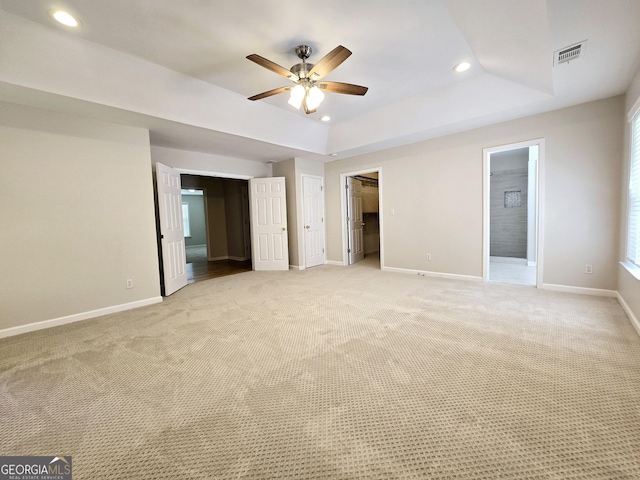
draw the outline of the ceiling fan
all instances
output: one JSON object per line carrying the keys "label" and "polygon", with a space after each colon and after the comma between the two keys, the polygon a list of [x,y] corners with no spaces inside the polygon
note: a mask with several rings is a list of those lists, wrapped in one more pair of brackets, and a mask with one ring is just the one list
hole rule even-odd
{"label": "ceiling fan", "polygon": [[345,83],[329,81],[319,81],[336,68],[353,53],[343,46],[338,46],[314,65],[306,62],[312,52],[311,46],[300,45],[295,48],[295,53],[303,61],[293,66],[289,70],[257,54],[249,54],[246,58],[275,73],[293,81],[295,85],[276,88],[248,98],[253,101],[265,98],[289,91],[291,92],[288,103],[298,109],[302,106],[307,114],[314,113],[324,98],[324,91],[334,93],[364,96],[369,87]]}

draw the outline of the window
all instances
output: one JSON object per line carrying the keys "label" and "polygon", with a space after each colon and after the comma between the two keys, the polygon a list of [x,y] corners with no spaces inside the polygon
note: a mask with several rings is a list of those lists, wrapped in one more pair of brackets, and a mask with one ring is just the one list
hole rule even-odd
{"label": "window", "polygon": [[627,261],[640,267],[640,109],[634,116],[631,122],[631,143],[630,166],[628,217],[627,256]]}
{"label": "window", "polygon": [[182,211],[183,223],[184,237],[190,237],[190,231],[189,210],[189,204],[187,203],[182,203]]}

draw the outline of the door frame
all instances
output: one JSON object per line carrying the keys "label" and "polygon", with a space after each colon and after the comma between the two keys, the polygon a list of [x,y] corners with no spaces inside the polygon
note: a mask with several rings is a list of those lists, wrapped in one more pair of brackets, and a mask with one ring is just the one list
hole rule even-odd
{"label": "door frame", "polygon": [[322,229],[323,241],[323,264],[326,264],[326,221],[324,220],[326,215],[326,206],[324,190],[324,177],[322,176],[307,174],[301,174],[302,202],[302,221],[299,221],[298,235],[302,235],[302,244],[304,263],[304,269],[308,268],[306,264],[306,238],[304,230],[304,213],[305,205],[304,203],[305,199],[304,192],[304,177],[321,180],[322,204],[323,212],[322,210],[323,225]]}
{"label": "door frame", "polygon": [[378,166],[340,174],[341,217],[342,239],[342,247],[343,265],[348,266],[348,239],[349,231],[346,227],[347,220],[347,211],[348,209],[346,197],[344,193],[347,177],[377,172],[378,174],[379,217],[378,215],[380,242],[380,267],[382,271],[385,267],[384,258],[384,252],[383,203],[383,191],[382,170],[382,166]]}
{"label": "door frame", "polygon": [[538,146],[538,158],[536,172],[536,249],[536,288],[542,288],[543,283],[544,243],[544,221],[545,163],[545,138],[536,139],[492,147],[483,148],[483,282],[489,282],[490,246],[490,154],[529,147]]}

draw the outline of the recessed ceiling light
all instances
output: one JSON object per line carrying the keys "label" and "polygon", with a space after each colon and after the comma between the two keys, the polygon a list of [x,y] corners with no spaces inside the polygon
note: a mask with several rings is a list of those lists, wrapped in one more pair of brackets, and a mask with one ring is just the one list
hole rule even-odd
{"label": "recessed ceiling light", "polygon": [[67,12],[60,10],[51,12],[52,17],[60,23],[67,26],[72,27],[76,27],[79,25],[79,21],[73,16]]}
{"label": "recessed ceiling light", "polygon": [[321,116],[321,121],[326,122],[327,122],[331,120],[331,117],[327,115],[326,115],[322,117]]}
{"label": "recessed ceiling light", "polygon": [[454,67],[454,71],[458,72],[459,73],[466,71],[470,68],[471,65],[467,62],[462,62],[460,63]]}

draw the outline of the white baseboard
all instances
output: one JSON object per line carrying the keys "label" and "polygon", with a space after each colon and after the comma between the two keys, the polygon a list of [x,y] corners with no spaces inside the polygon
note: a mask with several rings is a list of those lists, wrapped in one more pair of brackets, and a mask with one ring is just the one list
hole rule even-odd
{"label": "white baseboard", "polygon": [[537,266],[537,262],[535,261],[527,261],[527,266],[535,266],[533,267]]}
{"label": "white baseboard", "polygon": [[389,267],[383,266],[380,270],[385,271],[399,273],[409,274],[425,276],[439,278],[461,280],[477,282],[481,282],[483,281],[482,277],[446,273],[425,271],[393,267]]}
{"label": "white baseboard", "polygon": [[616,291],[611,290],[580,287],[560,285],[550,284],[542,284],[541,289],[560,292],[567,293],[571,293],[587,295],[607,297],[615,297],[618,295]]}
{"label": "white baseboard", "polygon": [[39,330],[67,324],[89,319],[110,314],[137,308],[162,302],[163,298],[159,296],[124,304],[113,306],[67,316],[8,328],[0,330],[0,338],[8,337]]}
{"label": "white baseboard", "polygon": [[228,256],[221,256],[217,257],[211,257],[207,258],[207,261],[213,261],[228,260],[241,261],[245,261],[250,259],[250,257],[246,257]]}
{"label": "white baseboard", "polygon": [[293,265],[289,265],[289,269],[292,270],[303,270],[304,268],[305,267]]}
{"label": "white baseboard", "polygon": [[335,261],[327,260],[326,259],[325,264],[330,265],[340,266],[344,266],[344,263],[341,261]]}
{"label": "white baseboard", "polygon": [[618,301],[622,307],[636,331],[640,336],[640,322],[619,292],[615,292],[618,294],[616,296]]}

